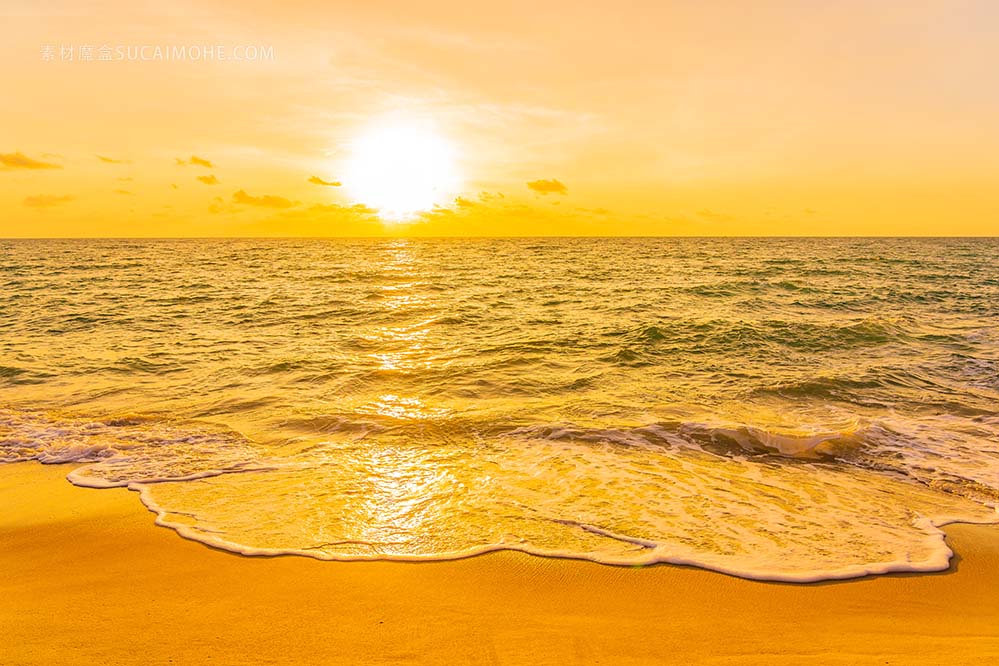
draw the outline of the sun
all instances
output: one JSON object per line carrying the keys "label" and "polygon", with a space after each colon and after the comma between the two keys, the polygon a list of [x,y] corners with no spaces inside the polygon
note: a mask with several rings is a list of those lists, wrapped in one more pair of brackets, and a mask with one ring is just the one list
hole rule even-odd
{"label": "sun", "polygon": [[456,152],[453,144],[441,135],[431,125],[412,122],[388,122],[375,125],[360,133],[351,143],[343,178],[344,186],[351,199],[377,210],[380,217],[389,221],[402,221],[413,217],[419,213],[450,202],[458,192],[460,183],[456,163]]}

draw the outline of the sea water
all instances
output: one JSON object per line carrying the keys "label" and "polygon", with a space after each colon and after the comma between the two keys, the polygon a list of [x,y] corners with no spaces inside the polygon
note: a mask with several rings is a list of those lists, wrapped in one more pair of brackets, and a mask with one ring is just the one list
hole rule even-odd
{"label": "sea water", "polygon": [[938,527],[952,521],[999,522],[999,241],[986,239],[552,239],[0,240],[0,461],[76,462],[69,481],[93,488],[128,486],[169,527],[189,538],[246,555],[292,553],[332,560],[457,558],[499,549],[625,565],[680,562],[751,578],[805,581],[946,568],[951,554]]}

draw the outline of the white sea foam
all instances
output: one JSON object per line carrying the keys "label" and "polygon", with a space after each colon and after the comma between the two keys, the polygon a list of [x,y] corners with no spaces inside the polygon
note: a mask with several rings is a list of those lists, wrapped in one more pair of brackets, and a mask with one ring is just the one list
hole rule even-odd
{"label": "white sea foam", "polygon": [[617,565],[686,564],[753,579],[803,582],[902,571],[945,570],[952,555],[939,528],[950,522],[999,522],[988,497],[954,493],[927,480],[869,467],[872,451],[864,451],[857,464],[814,451],[819,445],[848,437],[855,451],[875,445],[856,432],[805,436],[761,433],[758,429],[734,426],[713,428],[700,423],[658,423],[626,429],[586,429],[571,424],[517,427],[491,439],[444,447],[394,441],[353,440],[321,443],[290,455],[265,457],[239,434],[201,424],[178,425],[140,419],[94,421],[10,411],[0,413],[0,448],[6,459],[89,463],[69,473],[71,483],[95,488],[125,486],[136,491],[161,524],[192,540],[246,555],[295,554],[330,560],[433,560],[459,558],[503,549]]}

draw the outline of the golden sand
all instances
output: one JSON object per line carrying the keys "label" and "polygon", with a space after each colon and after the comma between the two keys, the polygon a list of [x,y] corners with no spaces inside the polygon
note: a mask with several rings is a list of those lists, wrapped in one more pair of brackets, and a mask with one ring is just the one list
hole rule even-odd
{"label": "golden sand", "polygon": [[950,572],[934,575],[897,575],[826,584],[798,585],[752,582],[696,569],[668,566],[632,569],[503,553],[444,563],[332,563],[297,557],[249,558],[216,551],[153,525],[153,518],[127,490],[81,490],[63,480],[70,467],[25,463],[0,466],[0,664],[523,664],[999,664],[999,528],[958,525],[946,529],[952,547],[959,554]]}

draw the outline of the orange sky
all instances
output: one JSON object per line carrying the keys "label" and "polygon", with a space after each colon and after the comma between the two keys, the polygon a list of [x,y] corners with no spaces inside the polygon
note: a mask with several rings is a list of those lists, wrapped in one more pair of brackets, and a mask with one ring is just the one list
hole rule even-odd
{"label": "orange sky", "polygon": [[[0,106],[0,236],[603,235],[995,235],[999,232],[999,39],[999,4],[992,2],[550,2],[475,3],[464,1],[382,2],[7,2],[0,11],[3,100]],[[344,181],[348,147],[365,128],[396,117],[430,124],[455,147],[462,185],[437,208],[400,222],[386,221],[353,199],[347,187],[309,183]],[[272,61],[98,61],[98,47],[178,46],[268,47]],[[62,60],[61,46],[74,46],[74,61]],[[92,61],[82,61],[80,46],[92,46]],[[534,181],[558,181],[558,185],[527,187]]]}

